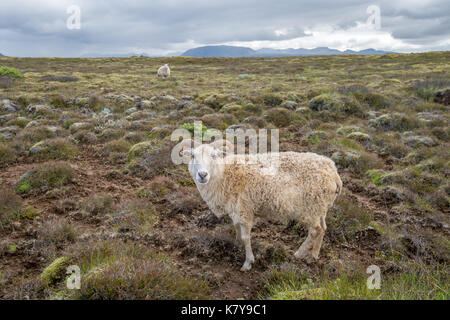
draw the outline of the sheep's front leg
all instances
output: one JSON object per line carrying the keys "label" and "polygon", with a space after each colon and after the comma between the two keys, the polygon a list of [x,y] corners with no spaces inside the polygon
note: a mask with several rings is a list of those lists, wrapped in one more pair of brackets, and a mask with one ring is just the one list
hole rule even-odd
{"label": "sheep's front leg", "polygon": [[242,224],[240,224],[241,234],[241,238],[243,243],[244,243],[246,255],[246,259],[241,269],[241,271],[247,271],[251,269],[251,265],[255,261],[251,246],[251,235],[250,237],[251,228]]}

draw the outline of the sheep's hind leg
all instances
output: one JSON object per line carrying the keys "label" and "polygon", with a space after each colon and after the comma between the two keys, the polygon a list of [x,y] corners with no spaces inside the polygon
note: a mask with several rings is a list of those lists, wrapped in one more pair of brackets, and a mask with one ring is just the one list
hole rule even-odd
{"label": "sheep's hind leg", "polygon": [[315,227],[317,234],[316,239],[315,237],[312,253],[313,258],[317,260],[319,258],[319,254],[322,244],[326,229],[325,217],[321,217],[320,221],[320,225]]}
{"label": "sheep's hind leg", "polygon": [[307,237],[298,250],[294,255],[297,259],[303,260],[307,260],[311,255],[314,245],[314,235],[315,231],[313,228],[309,228],[308,236]]}
{"label": "sheep's hind leg", "polygon": [[325,219],[323,216],[314,227],[310,227],[307,239],[304,242],[299,249],[295,254],[295,257],[299,259],[304,260],[309,263],[314,261],[318,259],[319,253],[322,243],[326,228]]}
{"label": "sheep's hind leg", "polygon": [[251,246],[251,238],[250,236],[251,228],[242,224],[240,224],[241,234],[241,238],[243,243],[244,243],[246,255],[246,259],[241,269],[241,271],[247,271],[251,269],[251,265],[255,261]]}

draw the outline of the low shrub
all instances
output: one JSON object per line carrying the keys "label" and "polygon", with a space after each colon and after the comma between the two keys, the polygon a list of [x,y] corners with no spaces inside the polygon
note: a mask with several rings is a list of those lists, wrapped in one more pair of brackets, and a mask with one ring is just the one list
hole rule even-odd
{"label": "low shrub", "polygon": [[63,163],[47,163],[30,170],[21,177],[16,183],[16,191],[20,193],[41,192],[45,192],[55,188],[59,188],[72,182],[75,174],[74,170],[67,164]]}

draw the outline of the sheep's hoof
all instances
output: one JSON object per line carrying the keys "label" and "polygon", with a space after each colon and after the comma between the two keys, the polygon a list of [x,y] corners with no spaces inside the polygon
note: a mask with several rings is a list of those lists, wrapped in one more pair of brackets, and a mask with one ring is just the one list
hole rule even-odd
{"label": "sheep's hoof", "polygon": [[240,270],[244,272],[247,271],[251,270],[252,266],[251,267],[251,263],[245,262],[243,266],[242,266]]}
{"label": "sheep's hoof", "polygon": [[302,252],[297,251],[294,255],[297,259],[305,262],[308,264],[314,263],[317,259],[311,255],[311,254],[306,251],[302,251]]}
{"label": "sheep's hoof", "polygon": [[294,254],[295,258],[296,258],[300,260],[304,260],[307,259],[308,256],[310,256],[306,250],[299,250]]}

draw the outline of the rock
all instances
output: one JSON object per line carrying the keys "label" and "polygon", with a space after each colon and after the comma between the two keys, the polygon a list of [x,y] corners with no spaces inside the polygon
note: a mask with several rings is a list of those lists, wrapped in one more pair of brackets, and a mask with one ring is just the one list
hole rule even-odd
{"label": "rock", "polygon": [[177,110],[190,109],[198,108],[196,107],[198,106],[191,101],[183,101],[177,106]]}
{"label": "rock", "polygon": [[67,267],[71,265],[72,259],[69,257],[64,256],[56,259],[49,266],[45,268],[41,275],[42,282],[46,285],[51,285],[55,284],[65,278]]}
{"label": "rock", "polygon": [[17,134],[20,129],[20,127],[16,126],[10,126],[8,127],[0,128],[0,137],[6,140],[10,140],[11,139]]}
{"label": "rock", "polygon": [[12,114],[8,114],[0,116],[0,125],[4,125],[2,124],[5,123],[9,121],[14,119],[16,117]]}
{"label": "rock", "polygon": [[433,98],[434,102],[442,104],[448,106],[450,105],[450,89],[446,89],[446,90],[439,91],[435,93]]}
{"label": "rock", "polygon": [[21,112],[21,107],[18,105],[12,102],[8,99],[3,99],[0,103],[1,107],[1,111],[9,113]]}
{"label": "rock", "polygon": [[125,112],[126,115],[129,115],[133,113],[138,111],[138,108],[134,107],[127,109]]}
{"label": "rock", "polygon": [[41,141],[37,143],[30,148],[29,152],[33,155],[33,154],[37,154],[43,151],[47,148],[45,141]]}
{"label": "rock", "polygon": [[247,126],[242,124],[234,124],[236,125],[231,125],[225,130],[225,134],[232,134],[236,133],[236,130],[241,130],[245,133],[248,129],[251,129]]}

